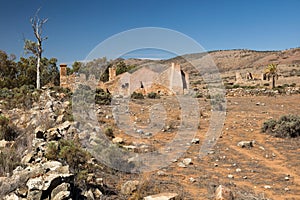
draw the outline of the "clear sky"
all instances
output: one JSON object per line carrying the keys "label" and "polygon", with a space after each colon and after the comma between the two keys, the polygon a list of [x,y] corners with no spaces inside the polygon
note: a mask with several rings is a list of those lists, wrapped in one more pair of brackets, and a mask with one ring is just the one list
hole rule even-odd
{"label": "clear sky", "polygon": [[44,43],[44,56],[58,58],[59,62],[71,63],[77,60],[83,60],[91,50],[104,40],[113,35],[130,29],[142,27],[161,27],[175,30],[185,34],[198,42],[207,50],[232,49],[277,50],[300,47],[300,0],[189,0],[185,1],[181,0],[90,0],[86,1],[72,0],[0,0],[0,49],[5,51],[9,54],[13,53],[18,57],[23,56],[23,36],[30,39],[34,38],[29,18],[33,16],[36,10],[41,7],[40,16],[49,19],[45,27],[44,33],[49,38]]}

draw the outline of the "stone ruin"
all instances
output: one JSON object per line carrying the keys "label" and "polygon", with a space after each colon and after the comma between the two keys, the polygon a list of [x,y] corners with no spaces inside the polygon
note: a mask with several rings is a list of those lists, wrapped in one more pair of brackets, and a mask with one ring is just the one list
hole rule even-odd
{"label": "stone ruin", "polygon": [[161,95],[182,95],[188,93],[189,87],[189,74],[183,71],[179,64],[172,63],[170,67],[165,70],[161,72],[157,72],[147,67],[143,67],[131,73],[127,72],[123,73],[119,75],[116,75],[116,69],[114,66],[109,69],[109,78],[108,82],[97,81],[94,75],[91,75],[87,78],[85,74],[75,75],[77,74],[67,75],[67,64],[60,64],[60,86],[62,87],[71,89],[73,92],[78,84],[82,84],[89,85],[93,89],[100,88],[109,92],[114,95],[118,95],[129,96],[134,92],[138,92],[144,94],[144,95],[149,93],[154,92]]}
{"label": "stone ruin", "polygon": [[263,81],[267,80],[266,75],[265,73],[252,73],[248,71],[247,72],[246,74],[239,73],[241,72],[236,72],[235,83],[236,84],[240,84],[247,83],[249,81]]}

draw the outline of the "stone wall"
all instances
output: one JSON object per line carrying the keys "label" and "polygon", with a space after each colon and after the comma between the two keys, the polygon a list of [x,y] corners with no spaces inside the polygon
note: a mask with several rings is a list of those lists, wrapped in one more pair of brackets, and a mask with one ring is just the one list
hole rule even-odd
{"label": "stone wall", "polygon": [[79,83],[89,85],[92,89],[99,88],[106,90],[115,95],[123,95],[128,96],[134,92],[141,91],[146,94],[152,92],[158,93],[166,95],[177,94],[184,94],[189,88],[189,75],[182,70],[179,64],[172,63],[171,67],[160,73],[154,71],[146,67],[141,68],[131,74],[127,72],[120,75],[116,76],[116,67],[109,68],[109,81],[104,83],[100,81],[97,81],[94,75],[87,77],[83,74],[77,75],[67,75],[67,64],[60,64],[60,83],[61,87],[69,88],[73,91]]}

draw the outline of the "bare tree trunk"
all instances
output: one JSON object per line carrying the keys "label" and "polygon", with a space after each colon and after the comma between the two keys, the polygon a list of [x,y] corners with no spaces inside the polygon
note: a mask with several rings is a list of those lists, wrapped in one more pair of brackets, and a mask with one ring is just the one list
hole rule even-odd
{"label": "bare tree trunk", "polygon": [[273,74],[272,79],[272,89],[276,88],[275,87],[275,76]]}
{"label": "bare tree trunk", "polygon": [[40,64],[41,60],[40,53],[37,58],[37,78],[36,83],[37,85],[36,84],[37,89],[40,89]]}

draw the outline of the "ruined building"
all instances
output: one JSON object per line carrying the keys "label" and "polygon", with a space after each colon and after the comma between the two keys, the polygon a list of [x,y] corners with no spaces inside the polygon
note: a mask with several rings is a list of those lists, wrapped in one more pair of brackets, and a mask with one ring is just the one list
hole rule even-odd
{"label": "ruined building", "polygon": [[116,73],[116,68],[114,67],[109,68],[109,81],[107,82],[97,81],[93,75],[90,75],[87,80],[84,74],[76,75],[73,74],[68,76],[66,72],[67,65],[63,64],[60,65],[60,83],[61,87],[65,87],[74,90],[77,84],[81,83],[94,87],[103,88],[101,89],[107,90],[114,95],[123,95],[127,96],[135,92],[146,94],[153,92],[163,95],[184,94],[188,92],[189,88],[189,77],[188,73],[184,72],[181,68],[179,64],[172,63],[170,67],[165,70],[161,72],[157,72],[147,67],[143,67],[131,73],[126,72],[117,76]]}

